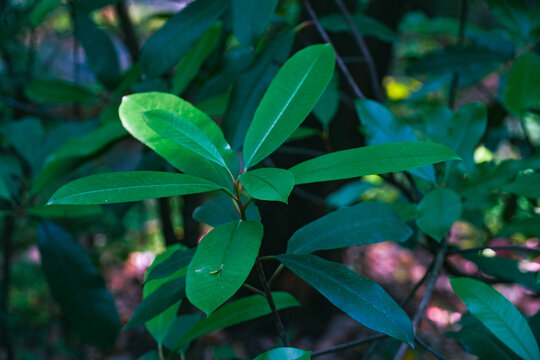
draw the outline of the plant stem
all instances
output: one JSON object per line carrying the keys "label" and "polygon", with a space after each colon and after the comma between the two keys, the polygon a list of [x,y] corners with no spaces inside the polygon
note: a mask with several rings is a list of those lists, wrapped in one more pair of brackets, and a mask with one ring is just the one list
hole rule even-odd
{"label": "plant stem", "polygon": [[289,341],[288,341],[284,326],[277,310],[272,296],[270,287],[265,275],[263,268],[260,261],[257,261],[256,264],[258,274],[267,300],[272,312],[277,330],[280,337],[285,347],[289,347]]}
{"label": "plant stem", "polygon": [[[468,12],[468,0],[461,0],[461,7],[460,20],[458,32],[458,36],[457,45],[461,47],[464,41],[464,36],[466,23]],[[455,71],[452,76],[452,78],[449,90],[449,97],[448,102],[450,109],[454,108],[455,104],[456,95],[459,82],[459,72]]]}
{"label": "plant stem", "polygon": [[139,57],[139,42],[128,12],[125,2],[119,2],[115,7],[120,23],[121,28],[124,35],[124,41],[129,51],[132,62],[136,62]]}
{"label": "plant stem", "polygon": [[[412,320],[413,330],[416,333],[419,324],[423,318],[432,296],[439,273],[441,267],[446,254],[449,234],[447,234],[442,241],[436,254],[432,269],[431,268],[430,276],[419,304],[417,310],[414,315]],[[395,360],[399,360],[403,359],[408,347],[407,343],[402,343],[393,359]]]}
{"label": "plant stem", "polygon": [[253,286],[246,283],[245,282],[242,286],[247,289],[259,295],[266,296],[266,294],[262,291],[258,289]]}
{"label": "plant stem", "polygon": [[334,1],[344,16],[346,21],[349,26],[357,44],[360,49],[368,67],[370,80],[372,84],[373,89],[376,100],[383,103],[384,99],[382,89],[380,84],[377,70],[372,56],[365,42],[356,25],[353,20],[351,15],[343,1],[344,0],[334,0]]}
{"label": "plant stem", "polygon": [[473,253],[481,252],[481,251],[489,249],[494,250],[506,250],[519,252],[532,253],[540,254],[540,248],[530,248],[522,246],[514,245],[497,245],[491,246],[487,245],[489,246],[484,246],[471,248],[467,249],[458,249],[456,250],[452,249],[448,251],[448,255],[462,254]]}
{"label": "plant stem", "polygon": [[303,0],[304,5],[322,39],[333,47],[335,51],[336,61],[343,75],[346,79],[353,91],[354,95],[358,98],[366,98],[362,92],[358,86],[347,68],[344,62],[337,52],[336,48],[331,41],[327,33],[323,28],[318,19],[317,16],[308,0]]}
{"label": "plant stem", "polygon": [[269,280],[269,285],[271,285],[279,275],[285,267],[283,264],[280,264],[273,274],[272,275]]}
{"label": "plant stem", "polygon": [[160,344],[158,344],[158,351],[159,359],[161,360],[165,360],[164,354],[163,351],[163,346]]}
{"label": "plant stem", "polygon": [[3,278],[0,299],[0,317],[2,321],[0,321],[0,329],[2,345],[5,348],[6,360],[11,360],[15,358],[13,346],[9,331],[9,296],[11,284],[10,282],[11,274],[11,259],[13,250],[12,245],[12,239],[15,226],[14,219],[12,216],[5,216],[4,218],[2,230],[3,258],[3,264],[2,268]]}
{"label": "plant stem", "polygon": [[363,344],[378,340],[387,337],[387,335],[381,334],[376,334],[378,335],[373,335],[360,339],[339,345],[324,350],[312,352],[311,357],[314,357],[323,355],[344,350]]}
{"label": "plant stem", "polygon": [[445,360],[447,359],[429,345],[417,336],[415,336],[415,339],[417,343],[423,347],[434,356],[438,359],[441,360]]}

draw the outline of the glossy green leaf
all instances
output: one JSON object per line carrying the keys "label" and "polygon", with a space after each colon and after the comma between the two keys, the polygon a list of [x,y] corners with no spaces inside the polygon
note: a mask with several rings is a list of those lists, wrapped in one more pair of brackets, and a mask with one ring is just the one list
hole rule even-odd
{"label": "glossy green leaf", "polygon": [[141,50],[140,61],[143,71],[150,78],[156,77],[164,73],[174,66],[189,50],[196,41],[215,21],[229,6],[229,1],[219,0],[198,0],[193,2],[172,17],[154,34],[148,39]]}
{"label": "glossy green leaf", "polygon": [[63,174],[67,173],[82,163],[91,156],[105,149],[109,146],[127,135],[125,129],[118,122],[112,122],[104,125],[86,134],[79,136],[71,137],[55,150],[50,155],[46,157],[42,170],[32,184],[30,194],[34,195],[40,192],[46,186]]}
{"label": "glossy green leaf", "polygon": [[520,358],[516,355],[490,332],[482,323],[469,313],[465,313],[459,323],[463,327],[457,332],[445,334],[447,337],[454,338],[458,340],[468,353],[478,356],[479,359],[506,360],[519,360]]}
{"label": "glossy green leaf", "polygon": [[440,242],[454,223],[461,216],[462,208],[461,200],[458,194],[448,188],[437,188],[426,194],[422,199],[417,209],[417,225],[422,231]]}
{"label": "glossy green leaf", "polygon": [[509,184],[502,187],[503,190],[511,193],[533,199],[537,199],[540,198],[540,173],[533,173],[529,174],[519,175],[514,181]]}
{"label": "glossy green leaf", "polygon": [[294,166],[290,169],[294,175],[296,185],[301,184],[352,178],[369,175],[403,171],[439,162],[459,159],[452,150],[442,145],[429,142],[400,142],[375,145],[334,152],[306,161]]}
{"label": "glossy green leaf", "polygon": [[47,204],[83,205],[102,204],[109,204],[134,201],[179,195],[193,194],[219,190],[221,187],[204,179],[189,175],[164,172],[134,171],[128,172],[105,173],[93,175],[75,180],[65,185],[55,192]]}
{"label": "glossy green leaf", "polygon": [[275,168],[261,168],[245,173],[239,177],[239,180],[250,196],[256,199],[270,201],[280,201],[286,203],[295,183],[292,173],[288,170]]}
{"label": "glossy green leaf", "polygon": [[119,110],[120,117],[125,128],[136,138],[164,158],[172,165],[182,172],[194,175],[219,183],[220,185],[232,187],[232,180],[228,171],[203,158],[192,151],[170,140],[165,139],[150,128],[143,119],[143,113],[152,110],[166,110],[174,112],[190,121],[206,135],[218,149],[230,168],[235,174],[238,160],[235,153],[226,142],[220,129],[214,121],[205,114],[186,101],[174,95],[156,92],[149,92],[130,95],[123,98]]}
{"label": "glossy green leaf", "polygon": [[117,84],[121,77],[121,72],[119,60],[116,51],[115,47],[108,33],[98,28],[88,14],[81,13],[76,15],[76,37],[81,44],[85,51],[86,57],[90,67],[100,82],[108,88],[113,89]]}
{"label": "glossy green leaf", "polygon": [[201,129],[181,115],[171,111],[165,110],[151,110],[143,113],[143,117],[148,126],[158,134],[190,150],[206,159],[226,168],[227,166],[223,157],[217,148]]}
{"label": "glossy green leaf", "polygon": [[515,60],[509,72],[506,80],[506,84],[503,88],[502,99],[504,106],[511,112],[517,116],[521,116],[527,111],[540,108],[540,88],[537,86],[540,81],[540,57],[534,53],[525,53]]}
{"label": "glossy green leaf", "polygon": [[[271,310],[265,297],[258,295],[253,295],[230,302],[226,304],[201,321],[179,340],[178,345],[186,344],[194,339],[213,331],[231,326],[270,314]],[[272,295],[277,310],[298,306],[300,305],[292,295],[284,292],[273,292]]]}
{"label": "glossy green leaf", "polygon": [[[226,194],[219,194],[212,200],[196,208],[193,214],[193,218],[198,221],[214,227],[233,221],[241,220],[241,218],[235,206],[234,206],[232,198]],[[261,216],[255,203],[251,202],[246,209],[246,219],[248,220],[261,221]],[[248,200],[244,197],[243,202]]]}
{"label": "glossy green leaf", "polygon": [[51,205],[49,206],[35,206],[27,209],[26,212],[30,215],[35,217],[44,218],[83,218],[101,216],[104,214],[100,206],[94,205],[86,205],[88,206],[79,205],[75,206],[71,205]]}
{"label": "glossy green leaf", "polygon": [[522,314],[500,293],[484,283],[470,278],[451,278],[450,281],[454,290],[474,316],[502,342],[522,358],[528,360],[540,359],[540,354],[538,345],[530,328]]}
{"label": "glossy green leaf", "polygon": [[295,348],[289,347],[283,347],[279,348],[276,348],[268,351],[254,358],[254,360],[307,360],[311,359],[311,352]]}
{"label": "glossy green leaf", "polygon": [[79,335],[85,343],[101,347],[108,347],[112,345],[120,328],[119,316],[114,301],[97,269],[92,264],[81,246],[67,233],[59,227],[51,223],[43,222],[38,228],[38,239],[37,244],[40,252],[42,268],[54,298],[58,303],[72,330]]}
{"label": "glossy green leaf", "polygon": [[[368,36],[373,36],[381,40],[391,42],[397,39],[395,32],[390,28],[376,19],[358,12],[359,13],[352,14],[353,21],[361,35]],[[351,30],[342,14],[331,14],[320,18],[321,24],[326,30],[333,32],[350,32]]]}
{"label": "glossy green leaf", "polygon": [[61,0],[43,0],[36,2],[28,16],[28,20],[32,27],[36,27],[40,25],[46,18],[49,13],[50,13],[60,4]]}
{"label": "glossy green leaf", "polygon": [[281,64],[286,60],[292,46],[294,34],[291,30],[281,33],[264,48],[254,61],[253,65],[246,70],[242,72],[236,77],[231,94],[229,104],[222,123],[222,127],[226,137],[233,148],[237,150],[241,148],[248,128],[253,118],[256,109],[264,93],[279,69]]}
{"label": "glossy green leaf", "polygon": [[277,255],[278,260],[297,275],[312,286],[336,306],[357,321],[369,328],[388,335],[412,345],[414,341],[414,336],[412,324],[404,310],[376,283],[359,275],[344,265],[338,263],[327,261],[312,255],[290,255]]}
{"label": "glossy green leaf", "polygon": [[186,294],[191,303],[206,313],[210,314],[237,292],[247,278],[254,264],[260,248],[263,232],[262,224],[254,221],[235,221],[216,227],[201,240],[194,256],[188,267]]}
{"label": "glossy green leaf", "polygon": [[313,113],[319,121],[323,127],[323,129],[328,129],[329,124],[333,119],[338,111],[340,99],[338,78],[337,72],[335,72],[331,79],[326,89],[321,96],[318,102],[313,109]]}
{"label": "glossy green leaf", "polygon": [[275,9],[278,2],[277,0],[262,0],[258,1],[246,0],[232,0],[232,9],[233,31],[239,42],[246,45],[255,45],[260,36],[262,35]]}
{"label": "glossy green leaf", "polygon": [[124,327],[123,330],[128,330],[141,325],[154,318],[166,310],[185,297],[185,289],[186,277],[180,277],[169,281],[160,286],[142,301],[136,309],[129,321]]}
{"label": "glossy green leaf", "polygon": [[194,249],[176,249],[176,251],[167,253],[165,258],[160,261],[149,268],[145,281],[160,279],[167,277],[174,273],[180,269],[187,267],[192,258],[195,251]]}
{"label": "glossy green leaf", "polygon": [[222,26],[219,22],[211,26],[195,43],[181,59],[176,66],[176,68],[172,79],[171,92],[180,95],[185,91],[191,82],[198,74],[203,64],[216,47],[222,30]]}
{"label": "glossy green leaf", "polygon": [[316,104],[328,84],[333,73],[335,58],[334,52],[331,46],[327,45],[312,45],[298,52],[283,65],[269,87],[256,110],[254,117],[245,137],[243,152],[244,166],[248,168],[255,165],[279,147],[289,137],[305,118]]}
{"label": "glossy green leaf", "polygon": [[295,232],[288,242],[287,254],[308,254],[320,250],[334,249],[382,242],[390,240],[400,242],[406,241],[412,234],[412,230],[400,219],[388,205],[375,202],[364,202],[354,206],[341,208],[306,225]]}
{"label": "glossy green leaf", "polygon": [[[413,141],[417,141],[418,139],[412,127],[399,121],[397,117],[387,108],[381,104],[375,101],[367,99],[357,99],[355,102],[356,109],[361,123],[364,127],[367,133],[368,145],[372,145],[396,142]],[[435,172],[433,166],[426,166],[408,171],[412,174],[430,182],[435,182]]]}
{"label": "glossy green leaf", "polygon": [[485,132],[487,124],[487,113],[486,108],[483,104],[476,102],[472,102],[464,105],[456,112],[452,119],[451,126],[447,135],[444,143],[453,150],[463,159],[462,163],[465,169],[469,173],[473,171],[475,165],[474,158],[474,151],[478,143],[483,136]]}
{"label": "glossy green leaf", "polygon": [[37,103],[53,104],[72,103],[80,104],[93,102],[96,98],[95,94],[87,87],[59,79],[38,79],[31,82],[26,89],[25,92],[29,99]]}
{"label": "glossy green leaf", "polygon": [[[157,279],[149,279],[149,275],[154,270],[172,257],[176,252],[184,250],[179,244],[176,244],[167,248],[163,253],[157,255],[154,261],[148,269],[146,273],[147,274],[143,288],[143,301],[159,289],[159,287],[172,280],[185,277],[185,271],[181,267],[177,267],[164,277]],[[168,332],[171,327],[181,303],[181,299],[171,305],[165,310],[145,323],[145,326],[159,345],[163,344]]]}
{"label": "glossy green leaf", "polygon": [[[189,346],[189,343],[183,344],[178,344],[178,340],[183,338],[193,327],[201,321],[202,315],[203,314],[197,313],[176,316],[163,343],[165,347],[176,352],[185,352]],[[179,345],[177,348],[177,344]]]}

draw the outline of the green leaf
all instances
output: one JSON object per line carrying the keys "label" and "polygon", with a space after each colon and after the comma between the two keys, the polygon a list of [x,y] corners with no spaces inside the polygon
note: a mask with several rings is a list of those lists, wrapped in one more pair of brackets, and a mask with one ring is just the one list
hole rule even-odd
{"label": "green leaf", "polygon": [[[234,205],[231,197],[226,194],[219,194],[212,200],[196,208],[193,214],[193,218],[197,221],[207,224],[213,227],[216,227],[223,224],[234,221],[241,220],[240,215]],[[247,220],[261,221],[261,217],[257,207],[254,202],[250,202],[246,210],[246,216]],[[243,201],[248,201],[244,196]]]}
{"label": "green leaf", "polygon": [[483,324],[501,341],[522,358],[528,360],[540,359],[540,353],[536,341],[530,328],[522,314],[503,295],[484,283],[470,278],[451,278],[450,282],[454,290],[464,303],[472,314]]}
{"label": "green leaf", "polygon": [[176,66],[176,68],[172,79],[171,92],[179,95],[183,93],[191,82],[197,75],[201,67],[208,57],[214,50],[218,43],[222,29],[221,23],[215,23],[202,35],[181,59]]}
{"label": "green leaf", "polygon": [[43,222],[38,226],[38,239],[37,244],[40,252],[42,268],[54,298],[58,303],[71,329],[78,334],[85,343],[101,347],[108,347],[112,345],[120,328],[120,319],[113,298],[106,288],[103,280],[97,269],[92,264],[82,248],[69,234],[59,227],[51,223]]}
{"label": "green leaf", "polygon": [[[147,271],[146,275],[145,283],[143,287],[143,301],[157,291],[161,286],[170,281],[178,278],[185,277],[185,270],[180,267],[176,267],[164,277],[157,279],[150,279],[148,275],[155,269],[170,259],[176,252],[184,250],[179,244],[177,244],[167,248],[165,251],[157,255],[154,261]],[[174,321],[179,307],[181,303],[181,299],[171,305],[165,310],[145,323],[145,326],[159,345],[163,344],[168,332]]]}
{"label": "green leaf", "polygon": [[351,205],[358,202],[362,199],[362,195],[367,191],[373,188],[375,186],[367,181],[359,180],[349,182],[336,191],[330,194],[326,197],[325,202],[329,207],[339,208]]}
{"label": "green leaf", "polygon": [[217,148],[206,135],[206,134],[190,121],[182,116],[171,111],[163,110],[152,110],[143,113],[143,117],[148,126],[158,134],[190,150],[206,159],[226,168],[227,166],[223,157]]}
{"label": "green leaf", "polygon": [[296,185],[301,184],[352,178],[369,175],[403,171],[439,162],[459,159],[452,150],[442,145],[428,142],[400,142],[375,145],[334,152],[306,161],[294,166],[290,169],[294,175]]}
{"label": "green leaf", "polygon": [[100,206],[94,205],[83,206],[79,205],[78,206],[68,205],[52,205],[50,206],[35,206],[27,209],[26,211],[29,215],[42,218],[83,218],[101,216],[104,214]]}
{"label": "green leaf", "polygon": [[513,53],[504,51],[496,51],[477,46],[467,46],[463,47],[453,46],[431,51],[413,63],[407,69],[407,73],[412,75],[419,74],[427,74],[436,75],[449,74],[453,72],[458,72],[464,74],[475,72],[482,74],[486,70],[490,70],[513,58]]}
{"label": "green leaf", "polygon": [[537,281],[537,274],[529,271],[522,271],[519,267],[519,262],[515,260],[498,256],[492,257],[483,256],[482,254],[470,253],[465,253],[461,255],[466,259],[474,263],[481,271],[498,279],[501,279],[517,283],[537,293],[540,292],[540,285]]}
{"label": "green leaf", "polygon": [[201,321],[202,315],[198,313],[176,316],[163,343],[165,347],[175,352],[179,352],[181,353],[186,351],[190,343],[183,344],[179,344],[177,348],[178,340],[183,338],[193,327]]}
{"label": "green leaf", "polygon": [[[361,123],[365,128],[368,135],[368,145],[372,145],[396,142],[413,141],[417,141],[418,139],[412,127],[406,124],[400,123],[396,116],[387,108],[381,104],[375,101],[367,99],[357,99],[355,102],[356,109]],[[409,171],[412,174],[432,183],[436,182],[433,166],[427,166],[421,168],[413,169]]]}
{"label": "green leaf", "polygon": [[232,0],[232,9],[233,31],[239,42],[246,45],[255,45],[260,36],[262,35],[275,9],[278,2],[277,0],[263,0],[259,1],[245,0]]}
{"label": "green leaf", "polygon": [[[376,19],[365,15],[361,13],[352,14],[353,21],[361,35],[368,36],[373,36],[381,40],[391,42],[395,41],[397,38],[395,32],[390,28]],[[350,32],[351,30],[342,14],[331,14],[320,18],[320,21],[322,26],[327,30],[333,32]]]}
{"label": "green leaf", "polygon": [[263,229],[260,223],[253,221],[236,221],[216,227],[203,238],[198,246],[194,256],[188,267],[186,294],[191,303],[206,313],[210,314],[237,292],[247,278],[255,262],[261,244]]}
{"label": "green leaf", "polygon": [[489,7],[493,14],[495,19],[508,29],[520,37],[520,40],[525,40],[529,38],[532,26],[529,15],[531,12],[525,0],[488,0]]}
{"label": "green leaf", "polygon": [[182,56],[186,54],[199,37],[204,33],[229,6],[229,1],[219,0],[198,0],[193,2],[172,17],[154,34],[148,39],[141,50],[140,61],[143,71],[150,78],[156,77],[166,72],[178,62]]}
{"label": "green leaf", "polygon": [[65,185],[55,192],[47,204],[85,205],[100,204],[109,204],[134,201],[179,195],[193,194],[219,190],[221,187],[204,179],[189,175],[163,172],[141,171],[106,173],[93,175],[75,180]]}
{"label": "green leaf", "polygon": [[160,286],[142,301],[136,309],[129,321],[124,327],[123,330],[128,330],[141,325],[154,318],[171,307],[185,296],[185,287],[186,277],[180,277],[169,281]]}
{"label": "green leaf", "polygon": [[[230,302],[226,304],[222,307],[214,312],[206,318],[202,320],[178,341],[177,347],[188,343],[197,338],[213,331],[231,326],[270,314],[271,310],[265,297],[258,295],[253,295]],[[298,306],[300,305],[292,295],[284,292],[273,292],[272,295],[277,310]]]}
{"label": "green leaf", "polygon": [[279,348],[276,348],[268,351],[254,358],[254,360],[307,360],[311,359],[311,352],[295,348],[289,347],[283,347]]}
{"label": "green leaf", "polygon": [[504,360],[519,360],[520,358],[513,353],[510,349],[501,342],[479,321],[469,313],[464,314],[464,315],[459,323],[463,327],[457,332],[445,334],[447,337],[454,338],[458,340],[468,353],[478,356],[479,359]]}
{"label": "green leaf", "polygon": [[340,99],[339,89],[338,76],[335,71],[326,89],[321,96],[318,102],[313,109],[313,112],[315,116],[319,121],[323,127],[323,129],[327,130],[330,123],[333,119],[338,111]]}
{"label": "green leaf", "polygon": [[453,150],[463,159],[462,163],[467,172],[472,172],[475,166],[474,157],[474,151],[478,143],[484,134],[487,126],[487,112],[484,105],[476,102],[464,104],[454,115],[450,124],[452,124],[447,134],[445,144]]}
{"label": "green leaf", "polygon": [[120,123],[114,122],[102,126],[84,135],[70,138],[46,158],[43,168],[32,184],[30,194],[34,195],[40,192],[42,189],[60,176],[70,171],[90,157],[98,152],[102,151],[113,143],[125,137],[127,133]]}
{"label": "green leaf", "polygon": [[369,328],[386,334],[409,344],[414,344],[414,336],[412,324],[404,310],[376,283],[359,275],[344,265],[338,263],[327,261],[312,255],[295,255],[277,255],[278,260],[297,275],[312,286],[336,306],[357,321]]}
{"label": "green leaf", "polygon": [[247,132],[244,143],[243,154],[245,167],[248,168],[255,165],[279,147],[289,137],[305,118],[316,104],[328,84],[333,73],[335,58],[334,52],[331,46],[327,45],[312,45],[298,52],[284,64],[270,85],[257,108],[252,122]]}
{"label": "green leaf", "polygon": [[165,139],[150,128],[143,119],[143,113],[152,110],[166,110],[174,112],[191,122],[205,134],[218,149],[232,171],[235,175],[238,161],[235,153],[226,142],[220,129],[214,121],[205,114],[186,101],[174,95],[156,92],[149,92],[130,95],[123,98],[119,110],[120,117],[125,128],[136,138],[164,158],[172,165],[182,172],[194,175],[216,182],[221,185],[232,188],[232,181],[228,171],[203,158],[192,151],[168,139]]}
{"label": "green leaf", "polygon": [[29,84],[25,91],[25,92],[29,99],[37,103],[59,104],[66,103],[72,103],[81,104],[93,102],[96,98],[95,94],[87,87],[59,79],[36,79]]}
{"label": "green leaf", "polygon": [[95,74],[99,81],[109,89],[114,89],[121,77],[121,71],[119,62],[115,47],[108,33],[98,28],[88,14],[78,13],[75,18],[76,24],[76,29],[75,33],[77,38],[85,50],[86,58],[90,67]]}
{"label": "green leaf", "polygon": [[51,12],[60,4],[61,0],[40,0],[42,1],[36,2],[29,15],[28,16],[28,21],[32,27],[38,27],[46,19],[47,15]]}
{"label": "green leaf", "polygon": [[321,131],[321,130],[309,127],[301,126],[300,126],[291,134],[287,140],[287,142],[290,142],[302,140],[308,138],[315,136],[321,136],[323,135]]}
{"label": "green leaf", "polygon": [[514,181],[509,184],[502,187],[502,190],[518,195],[533,199],[537,199],[540,198],[540,173],[533,173],[529,174],[519,175]]}
{"label": "green leaf", "polygon": [[27,162],[34,176],[42,164],[43,158],[43,151],[42,146],[44,131],[40,121],[35,118],[24,118],[16,122],[10,122],[4,125],[1,132],[9,141],[13,146],[19,155]]}
{"label": "green leaf", "polygon": [[256,109],[264,93],[279,69],[281,64],[287,59],[294,39],[294,31],[287,31],[277,35],[262,51],[257,57],[251,67],[241,73],[236,77],[228,107],[222,122],[222,127],[226,137],[233,148],[237,150],[241,148],[248,128],[253,118]]}
{"label": "green leaf", "polygon": [[245,173],[239,177],[239,180],[245,188],[249,195],[256,199],[270,201],[280,201],[286,203],[288,202],[288,198],[294,186],[294,178],[291,172],[285,169],[271,168],[261,168]]}
{"label": "green leaf", "polygon": [[445,235],[454,223],[461,216],[462,206],[460,197],[453,190],[446,188],[437,188],[426,194],[422,199],[417,209],[417,225],[423,232],[440,242]]}
{"label": "green leaf", "polygon": [[11,199],[11,195],[7,186],[3,178],[1,176],[0,179],[0,199],[4,199],[7,200]]}
{"label": "green leaf", "polygon": [[412,235],[412,231],[394,212],[388,205],[375,202],[366,202],[353,206],[339,209],[306,225],[295,232],[288,242],[287,254],[308,254],[320,250],[334,249],[382,242],[390,240],[400,242],[406,241]]}
{"label": "green leaf", "polygon": [[502,101],[505,107],[512,113],[517,116],[523,116],[525,112],[540,108],[540,88],[537,86],[540,82],[540,56],[530,52],[523,54],[515,60],[508,74],[502,94]]}
{"label": "green leaf", "polygon": [[195,249],[177,249],[176,251],[167,253],[167,257],[149,268],[145,281],[150,281],[156,279],[160,279],[169,276],[179,270],[186,267],[192,259]]}

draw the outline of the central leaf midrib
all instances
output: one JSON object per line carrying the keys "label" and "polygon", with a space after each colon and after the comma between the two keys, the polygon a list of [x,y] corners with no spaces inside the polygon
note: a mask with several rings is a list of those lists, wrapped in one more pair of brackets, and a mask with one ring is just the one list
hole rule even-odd
{"label": "central leaf midrib", "polygon": [[256,155],[259,150],[264,142],[285,112],[303,85],[310,73],[313,68],[320,58],[322,54],[319,54],[310,65],[307,71],[306,71],[299,84],[295,89],[292,94],[287,101],[285,105],[278,114],[275,119],[262,138],[256,146],[246,164],[252,165],[251,162]]}

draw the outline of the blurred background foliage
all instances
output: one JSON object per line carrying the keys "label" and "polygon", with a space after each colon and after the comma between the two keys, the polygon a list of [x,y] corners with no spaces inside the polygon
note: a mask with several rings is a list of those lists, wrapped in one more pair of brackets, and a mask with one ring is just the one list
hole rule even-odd
{"label": "blurred background foliage", "polygon": [[[206,198],[196,195],[117,205],[76,207],[62,206],[43,207],[54,190],[68,181],[91,173],[126,170],[172,170],[170,166],[129,136],[119,123],[118,106],[123,95],[146,91],[171,92],[188,100],[220,122],[233,149],[239,147],[256,105],[281,64],[298,49],[322,41],[302,0],[280,0],[266,27],[237,28],[235,17],[249,17],[249,1],[230,10],[224,3],[199,0],[182,13],[188,1],[123,0],[0,0],[0,193],[2,286],[0,304],[2,359],[136,358],[154,348],[153,339],[141,328],[118,334],[140,300],[144,272],[157,254],[176,242],[192,248],[209,227],[196,224],[191,214]],[[353,101],[359,96],[339,70],[311,116],[270,161],[284,168],[313,156],[354,146],[415,138],[445,143],[452,125],[472,138],[462,155],[465,165],[454,165],[453,175],[442,182],[458,192],[463,201],[463,213],[453,228],[452,245],[463,248],[492,245],[517,245],[538,250],[540,230],[539,209],[540,79],[540,6],[533,0],[398,1],[386,0],[345,1],[354,21],[369,48],[376,71],[355,44],[354,34],[334,1],[311,0],[320,25],[329,33],[334,45],[364,95],[385,104],[371,121]],[[425,174],[411,172],[306,186],[294,191],[289,205],[263,204],[260,209],[269,240],[262,252],[272,255],[285,249],[286,240],[300,226],[330,210],[370,199],[388,203],[407,221],[415,220],[419,197],[428,187]],[[528,317],[539,311],[538,252],[518,253],[488,250],[462,257],[449,256],[444,264],[447,274],[477,277],[489,283],[508,284],[500,288]],[[411,240],[402,247],[389,242],[327,254],[381,283],[395,297],[402,298],[428,267],[429,250]],[[292,278],[283,277],[280,285],[294,293],[308,309],[285,314],[299,346],[314,347],[333,344],[349,339],[359,329],[328,307],[322,299]],[[440,284],[434,303],[428,310],[430,341],[458,358],[467,358],[466,352],[485,358],[483,341],[462,335],[473,328],[480,333],[482,324],[461,315],[464,309],[445,282]],[[209,335],[194,346],[192,358],[232,359],[230,344],[245,358],[271,346],[276,339],[264,332],[268,322]],[[488,110],[485,130],[471,128],[451,111],[475,100]],[[379,359],[394,353],[395,345],[378,349]],[[538,339],[540,323],[536,314],[530,321]],[[411,351],[411,359],[428,356],[421,350]],[[309,309],[317,309],[318,318],[309,317]]]}

